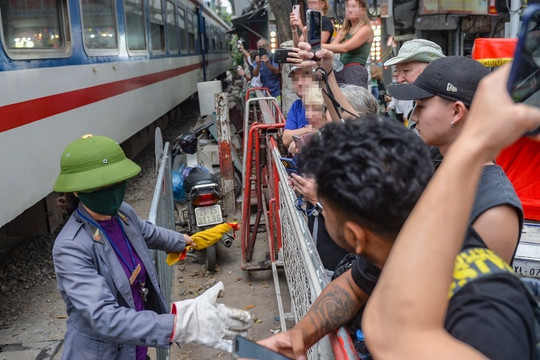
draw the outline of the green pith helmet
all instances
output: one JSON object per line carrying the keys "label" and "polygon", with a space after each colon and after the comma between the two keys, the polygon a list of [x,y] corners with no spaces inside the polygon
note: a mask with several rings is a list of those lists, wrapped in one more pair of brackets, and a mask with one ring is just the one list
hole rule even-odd
{"label": "green pith helmet", "polygon": [[69,144],[63,152],[60,162],[60,173],[53,187],[54,191],[61,192],[83,192],[93,190],[110,185],[115,184],[128,179],[138,174],[142,170],[139,166],[126,157],[122,149],[113,139],[103,136],[95,136],[87,134]]}

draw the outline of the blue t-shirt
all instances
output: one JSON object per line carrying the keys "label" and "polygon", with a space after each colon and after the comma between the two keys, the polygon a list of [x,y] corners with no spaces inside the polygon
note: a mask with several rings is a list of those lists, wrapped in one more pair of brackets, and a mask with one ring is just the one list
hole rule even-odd
{"label": "blue t-shirt", "polygon": [[[259,69],[260,73],[260,78],[263,86],[268,88],[270,92],[273,97],[278,97],[280,94],[280,87],[279,76],[272,73],[271,69],[268,69],[265,63],[261,61]],[[278,64],[274,62],[273,56],[269,56],[269,62],[274,68],[279,68]]]}
{"label": "blue t-shirt", "polygon": [[284,129],[285,130],[294,130],[302,128],[308,125],[309,123],[305,116],[305,109],[301,99],[297,99],[291,106],[287,115],[286,123]]}

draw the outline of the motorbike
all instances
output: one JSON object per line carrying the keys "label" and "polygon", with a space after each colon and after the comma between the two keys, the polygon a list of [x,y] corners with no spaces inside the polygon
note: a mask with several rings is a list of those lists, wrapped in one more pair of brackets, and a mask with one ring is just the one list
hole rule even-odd
{"label": "motorbike", "polygon": [[[205,146],[212,143],[212,139],[202,137],[213,124],[209,122],[189,132],[182,134],[175,139],[172,150],[173,164],[172,178],[173,188],[173,195],[180,219],[179,225],[183,226],[190,235],[214,226],[223,222],[221,190],[219,175],[215,173],[210,157],[204,150]],[[205,261],[207,270],[214,271],[216,266],[217,250],[217,243],[201,251],[205,252]],[[222,244],[227,247],[232,246],[232,237],[226,234],[221,239]],[[199,260],[201,259],[194,255]]]}

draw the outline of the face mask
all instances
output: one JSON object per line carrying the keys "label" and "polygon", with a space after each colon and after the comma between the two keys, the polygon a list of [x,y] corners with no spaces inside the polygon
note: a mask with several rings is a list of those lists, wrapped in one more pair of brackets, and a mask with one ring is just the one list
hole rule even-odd
{"label": "face mask", "polygon": [[78,196],[81,202],[92,211],[102,215],[115,215],[118,211],[124,199],[126,188],[126,183],[125,181],[116,185],[91,192],[79,192]]}

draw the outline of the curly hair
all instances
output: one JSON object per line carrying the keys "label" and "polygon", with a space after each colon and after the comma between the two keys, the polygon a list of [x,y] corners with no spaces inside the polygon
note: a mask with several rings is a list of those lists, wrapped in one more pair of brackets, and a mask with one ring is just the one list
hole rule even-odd
{"label": "curly hair", "polygon": [[318,195],[337,209],[344,218],[352,220],[379,235],[394,240],[431,177],[433,172],[428,150],[426,145],[419,137],[396,122],[377,115],[366,116],[342,123],[328,123],[302,150],[302,164],[305,174],[314,175],[318,188]]}

